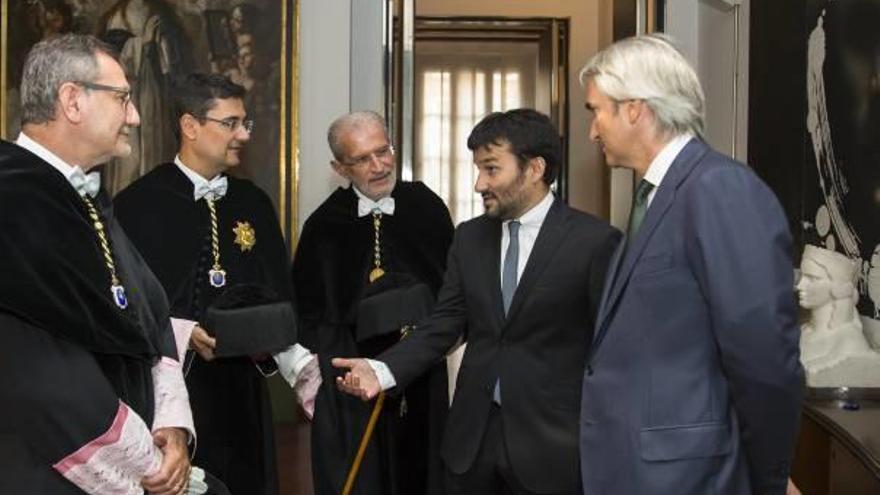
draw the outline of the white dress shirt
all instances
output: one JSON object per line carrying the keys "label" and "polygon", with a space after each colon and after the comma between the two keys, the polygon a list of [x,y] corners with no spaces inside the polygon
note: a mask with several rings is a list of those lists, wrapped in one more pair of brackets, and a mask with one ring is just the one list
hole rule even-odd
{"label": "white dress shirt", "polygon": [[503,287],[503,275],[504,257],[510,243],[510,235],[508,225],[512,220],[518,220],[521,224],[518,232],[519,242],[519,255],[517,265],[517,283],[519,282],[537,238],[541,227],[554,201],[554,195],[549,191],[544,198],[537,204],[518,218],[504,221],[502,225],[501,254],[499,270],[500,276],[500,287]]}
{"label": "white dress shirt", "polygon": [[[80,166],[71,165],[67,163],[55,154],[40,144],[28,137],[24,132],[20,132],[15,142],[19,146],[34,154],[49,164],[64,176],[74,189],[76,188],[70,179],[76,174],[78,170],[82,173],[85,173]],[[95,174],[98,172],[91,172]]]}
{"label": "white dress shirt", "polygon": [[[500,248],[501,252],[499,275],[499,289],[502,283],[504,258],[511,237],[507,225],[511,220],[518,220],[521,224],[518,234],[519,240],[519,254],[517,262],[517,282],[519,282],[544,221],[554,201],[554,195],[548,191],[544,198],[537,204],[518,218],[504,221],[501,226],[502,236]],[[378,360],[366,359],[376,375],[382,390],[387,390],[396,386],[396,381],[391,371],[385,363]]]}
{"label": "white dress shirt", "polygon": [[659,153],[655,157],[650,164],[644,177],[645,180],[654,186],[652,190],[648,194],[646,207],[650,207],[657,190],[660,186],[671,165],[685,146],[694,138],[693,134],[687,133],[677,136],[669,141]]}

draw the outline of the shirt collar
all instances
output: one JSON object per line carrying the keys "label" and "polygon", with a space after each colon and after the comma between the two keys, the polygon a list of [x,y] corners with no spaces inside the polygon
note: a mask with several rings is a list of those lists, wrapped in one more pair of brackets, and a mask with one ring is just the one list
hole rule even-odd
{"label": "shirt collar", "polygon": [[219,174],[210,180],[205,178],[184,164],[181,160],[179,154],[175,156],[174,163],[185,175],[193,184],[195,188],[196,187],[209,184],[211,180],[213,180],[222,175],[223,174]]}
{"label": "shirt collar", "polygon": [[554,194],[549,190],[543,199],[529,210],[516,219],[507,220],[502,223],[506,226],[511,220],[518,220],[522,226],[529,227],[540,227],[545,219],[554,201]]}
{"label": "shirt collar", "polygon": [[24,132],[20,132],[15,142],[19,146],[29,151],[48,163],[62,174],[69,181],[76,171],[81,168],[67,163],[55,154],[26,135]]}
{"label": "shirt collar", "polygon": [[653,185],[655,189],[659,187],[664,178],[675,159],[682,150],[694,136],[688,132],[677,136],[668,142],[654,158],[648,168],[645,174],[644,179]]}

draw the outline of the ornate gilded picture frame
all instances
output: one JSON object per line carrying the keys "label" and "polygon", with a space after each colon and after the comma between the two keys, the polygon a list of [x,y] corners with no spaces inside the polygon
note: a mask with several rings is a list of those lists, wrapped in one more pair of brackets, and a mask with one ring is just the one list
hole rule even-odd
{"label": "ornate gilded picture frame", "polygon": [[0,138],[13,141],[19,133],[19,88],[22,67],[29,49],[41,39],[60,33],[75,32],[94,34],[117,48],[132,85],[132,99],[141,114],[141,126],[132,134],[133,151],[131,157],[116,160],[103,168],[103,183],[112,195],[158,164],[172,160],[178,147],[172,135],[173,118],[170,112],[170,83],[175,76],[195,71],[225,74],[248,90],[245,104],[256,125],[241,166],[231,173],[252,180],[271,197],[287,240],[292,244],[296,234],[298,76],[297,72],[298,0],[0,0]]}

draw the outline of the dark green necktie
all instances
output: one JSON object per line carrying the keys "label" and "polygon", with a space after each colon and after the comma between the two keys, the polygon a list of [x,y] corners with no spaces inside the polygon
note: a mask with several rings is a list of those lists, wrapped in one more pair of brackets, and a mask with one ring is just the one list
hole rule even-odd
{"label": "dark green necktie", "polygon": [[647,210],[648,204],[648,196],[655,186],[643,178],[639,183],[636,189],[633,200],[628,229],[628,242],[632,242],[641,225]]}

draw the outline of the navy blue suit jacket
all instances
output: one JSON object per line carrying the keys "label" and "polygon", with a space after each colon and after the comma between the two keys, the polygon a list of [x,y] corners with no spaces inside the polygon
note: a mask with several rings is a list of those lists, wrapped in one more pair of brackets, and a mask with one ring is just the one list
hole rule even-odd
{"label": "navy blue suit jacket", "polygon": [[786,218],[772,191],[748,168],[712,150],[695,138],[679,153],[656,192],[638,234],[619,247],[610,266],[597,319],[596,332],[583,381],[580,442],[584,492],[591,495],[650,494],[784,494],[795,442],[803,387],[803,372],[799,362],[797,311],[793,290],[792,244]]}

